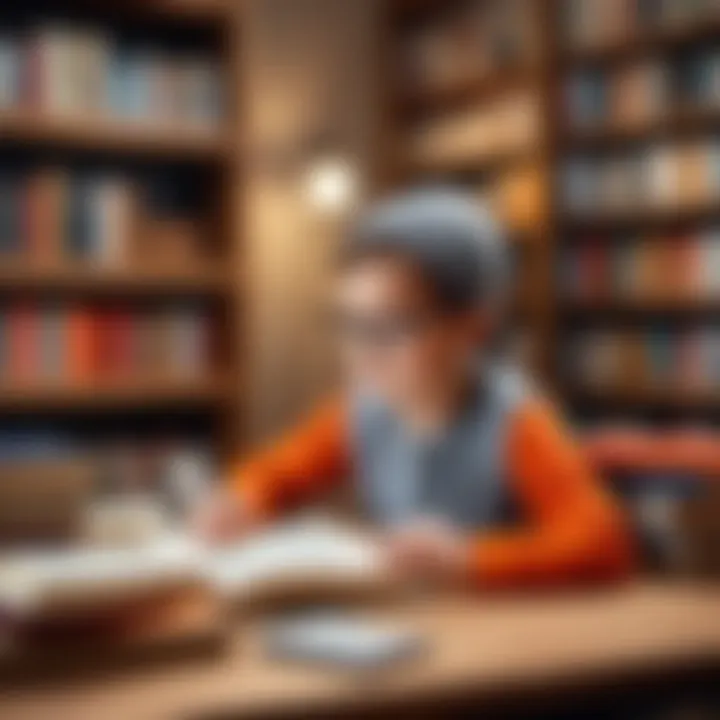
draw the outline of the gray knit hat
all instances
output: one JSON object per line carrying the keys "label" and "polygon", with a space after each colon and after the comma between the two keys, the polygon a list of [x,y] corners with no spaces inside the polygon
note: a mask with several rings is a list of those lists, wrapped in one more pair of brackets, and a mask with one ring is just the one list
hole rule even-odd
{"label": "gray knit hat", "polygon": [[509,279],[509,260],[505,238],[490,211],[471,197],[451,189],[423,189],[407,192],[371,206],[359,219],[345,247],[345,257],[350,258],[380,252],[398,253],[406,256],[417,265],[431,284],[439,299],[449,309],[465,309],[479,303],[492,306],[503,302]]}

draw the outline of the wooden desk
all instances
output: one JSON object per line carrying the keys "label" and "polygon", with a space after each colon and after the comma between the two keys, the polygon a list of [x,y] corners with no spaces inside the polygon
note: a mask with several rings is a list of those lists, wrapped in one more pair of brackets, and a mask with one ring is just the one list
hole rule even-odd
{"label": "wooden desk", "polygon": [[361,677],[306,667],[278,665],[263,657],[257,622],[237,626],[227,655],[218,660],[187,666],[163,667],[104,680],[78,681],[57,688],[34,686],[0,698],[0,716],[5,720],[64,720],[98,720],[192,717],[231,717],[244,718],[296,716],[365,717],[373,711],[393,709],[394,717],[410,703],[431,703],[463,697],[481,706],[504,697],[530,697],[554,690],[565,694],[585,685],[622,684],[658,674],[669,677],[696,666],[720,675],[720,587],[687,587],[639,584],[611,590],[537,598],[447,599],[416,603],[409,607],[368,609],[368,615],[401,623],[424,632],[431,646],[426,656],[408,665]]}

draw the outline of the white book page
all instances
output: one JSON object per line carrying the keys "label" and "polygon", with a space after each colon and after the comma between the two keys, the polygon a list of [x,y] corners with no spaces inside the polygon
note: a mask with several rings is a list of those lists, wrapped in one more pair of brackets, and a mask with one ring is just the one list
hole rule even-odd
{"label": "white book page", "polygon": [[84,548],[43,551],[14,552],[0,559],[0,606],[19,615],[42,615],[63,609],[96,607],[154,593],[185,583],[203,583],[224,596],[242,596],[267,583],[302,580],[304,578],[350,581],[371,578],[380,567],[379,552],[374,544],[360,535],[329,521],[312,519],[273,527],[232,545],[219,548],[204,547],[185,535],[166,535],[150,543],[135,547],[117,548]]}
{"label": "white book page", "polygon": [[380,558],[378,548],[368,539],[328,520],[311,519],[272,528],[237,545],[213,551],[210,562],[210,573],[213,581],[219,590],[226,594],[240,594],[265,583],[286,579],[319,578],[352,580],[372,577],[380,569]]}

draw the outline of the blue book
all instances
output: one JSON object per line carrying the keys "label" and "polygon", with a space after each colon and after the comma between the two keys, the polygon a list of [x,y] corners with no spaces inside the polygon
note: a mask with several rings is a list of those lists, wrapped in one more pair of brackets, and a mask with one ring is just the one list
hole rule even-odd
{"label": "blue book", "polygon": [[662,382],[672,382],[676,373],[677,367],[675,347],[677,343],[673,338],[672,333],[663,328],[655,327],[648,332],[646,339],[648,355],[650,362],[651,373],[654,380]]}
{"label": "blue book", "polygon": [[92,224],[90,203],[92,195],[90,191],[90,183],[87,178],[73,177],[69,183],[68,203],[66,215],[66,227],[64,235],[66,243],[65,252],[70,258],[85,259],[89,257],[92,251]]}
{"label": "blue book", "polygon": [[8,326],[6,313],[0,308],[0,384],[3,384],[7,380],[9,372],[9,361]]}
{"label": "blue book", "polygon": [[9,176],[0,176],[0,259],[19,254],[21,246],[21,188],[17,179]]}
{"label": "blue book", "polygon": [[134,96],[133,77],[134,68],[132,55],[124,48],[115,48],[111,55],[109,66],[107,89],[107,103],[111,114],[120,118],[132,118],[134,114],[134,105],[137,101]]}
{"label": "blue book", "polygon": [[3,109],[15,106],[19,100],[20,62],[20,55],[17,42],[13,39],[9,37],[0,37],[0,109]]}
{"label": "blue book", "polygon": [[50,430],[0,430],[0,462],[40,460],[55,460],[69,457],[73,453],[74,445],[69,438],[61,433]]}
{"label": "blue book", "polygon": [[153,55],[148,52],[136,51],[127,55],[126,70],[125,92],[123,96],[124,110],[126,117],[137,120],[146,120],[151,116],[153,91],[152,75],[154,62]]}

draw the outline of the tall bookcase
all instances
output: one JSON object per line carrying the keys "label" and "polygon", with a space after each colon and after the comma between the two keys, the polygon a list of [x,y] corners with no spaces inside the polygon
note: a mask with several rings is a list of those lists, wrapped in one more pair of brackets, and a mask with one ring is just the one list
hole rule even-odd
{"label": "tall bookcase", "polygon": [[[715,230],[719,218],[720,200],[716,177],[716,141],[720,120],[715,73],[716,56],[720,46],[720,13],[713,3],[666,3],[664,8],[651,2],[644,7],[645,16],[619,17],[602,30],[602,16],[597,17],[601,32],[607,32],[607,38],[573,42],[570,32],[557,49],[558,99],[579,90],[570,83],[594,78],[608,97],[599,117],[560,121],[556,129],[559,196],[568,158],[589,157],[601,161],[631,162],[633,182],[622,192],[630,200],[607,200],[599,190],[593,206],[580,209],[559,206],[558,234],[563,252],[591,244],[604,247],[595,263],[595,274],[607,276],[598,289],[558,297],[558,315],[562,338],[598,328],[624,334],[619,359],[624,366],[621,380],[606,386],[585,384],[574,379],[568,365],[583,358],[569,353],[557,357],[567,400],[593,418],[610,414],[656,423],[717,422],[720,408],[717,392],[717,289],[720,267],[712,258],[720,247]],[[618,118],[611,92],[633,95],[623,102],[626,119]],[[626,78],[645,72],[647,98]],[[629,288],[616,279],[630,267]],[[584,33],[595,34],[585,21]],[[616,263],[614,272],[601,266]],[[615,185],[622,188],[622,176]]]}
{"label": "tall bookcase", "polygon": [[[162,92],[173,93],[173,103],[187,109],[188,117],[174,117],[175,105],[162,117],[128,116],[105,109],[56,111],[19,89],[12,100],[6,83],[0,110],[0,151],[3,173],[20,166],[23,179],[47,166],[70,173],[86,173],[90,191],[97,176],[124,177],[119,194],[129,187],[156,204],[135,227],[139,237],[126,230],[124,240],[136,249],[118,262],[102,262],[93,256],[77,260],[57,252],[40,257],[34,252],[5,252],[0,263],[0,299],[3,304],[0,399],[3,447],[19,438],[25,443],[40,428],[47,444],[46,428],[72,437],[72,447],[92,447],[96,439],[121,438],[124,448],[153,440],[159,447],[178,436],[193,443],[197,438],[221,463],[239,445],[241,401],[243,167],[241,105],[241,3],[222,0],[130,0],[101,2],[32,0],[0,10],[0,36],[8,53],[8,43],[33,43],[40,28],[93,30],[105,42],[133,49],[132,63],[164,54],[166,75],[143,78],[146,68],[134,66],[133,86],[125,85],[124,92],[138,91],[140,81],[151,105]],[[166,318],[146,322],[146,351],[161,334],[175,342],[157,351],[164,359],[154,364],[119,334],[105,340],[105,360],[111,364],[120,355],[138,353],[117,372],[63,369],[50,377],[24,373],[17,348],[11,348],[13,319],[5,308],[42,306],[73,310],[60,316],[65,339],[55,341],[61,350],[36,349],[41,359],[53,351],[65,353],[68,345],[95,342],[119,316]],[[109,314],[84,318],[83,331],[69,329],[86,308],[109,310]],[[211,101],[216,103],[213,119],[198,117]],[[20,76],[25,84],[38,59],[34,56]],[[185,351],[193,356],[191,371],[178,359]],[[71,347],[70,352],[87,360],[91,351]],[[193,251],[172,245],[184,236]],[[35,205],[22,219],[40,216]],[[13,242],[5,224],[4,243]],[[9,74],[7,53],[1,71]],[[65,41],[54,39],[53,52]],[[163,254],[151,253],[163,243]]]}
{"label": "tall bookcase", "polygon": [[[476,8],[508,10],[513,3],[417,0],[390,0],[385,4],[384,43],[384,187],[435,180],[457,181],[474,190],[480,177],[501,186],[503,173],[522,160],[535,168],[537,185],[531,201],[538,206],[523,231],[510,233],[518,255],[519,315],[534,336],[534,368],[577,418],[585,420],[635,420],[666,422],[716,420],[720,409],[717,392],[717,338],[720,268],[698,252],[700,234],[720,244],[714,230],[720,215],[716,134],[720,126],[720,65],[714,56],[720,49],[720,12],[710,3],[601,2],[597,0],[529,0],[522,5],[532,16],[535,54],[529,63],[470,64],[459,80],[439,58],[468,40],[457,33],[468,32],[479,46],[485,43]],[[442,128],[443,118],[455,121],[469,108],[479,117],[504,98],[518,99],[524,90],[537,97],[534,132],[528,143],[502,152],[494,138],[503,132],[479,120],[463,150],[446,143],[442,148],[443,159],[417,163],[415,149],[437,142],[422,126]],[[418,82],[407,70],[408,56],[423,41],[427,63],[447,74],[443,83]],[[444,47],[436,40],[450,16],[461,17],[465,17]],[[589,158],[589,167],[576,168],[578,158]],[[586,191],[576,207],[569,196]],[[455,122],[451,132],[462,135],[462,123]],[[595,344],[577,342],[587,332]],[[589,365],[592,382],[580,375]],[[583,243],[595,248],[582,254]]]}
{"label": "tall bookcase", "polygon": [[[500,3],[439,2],[406,0],[386,3],[383,40],[385,72],[384,117],[386,129],[382,151],[386,166],[381,179],[385,189],[398,185],[457,184],[480,196],[498,212],[508,228],[512,246],[518,291],[509,304],[509,312],[523,337],[528,364],[546,376],[550,359],[547,338],[551,335],[553,318],[547,290],[553,241],[551,203],[551,135],[547,128],[549,88],[548,37],[542,2],[511,3],[522,15],[522,26],[502,40],[507,25],[480,37],[484,22],[477,9],[488,8],[487,23],[508,21],[500,13]],[[440,78],[414,78],[410,58],[422,52],[422,42],[427,53],[449,53],[464,43],[471,58],[451,63]],[[445,47],[431,48],[436,27],[456,21],[456,28],[447,30]],[[483,44],[491,45],[492,38],[501,38],[494,51],[482,52]],[[453,134],[467,136],[455,147],[447,140]],[[487,130],[482,134],[468,128],[474,121]],[[435,123],[440,125],[441,132],[426,131]]]}

